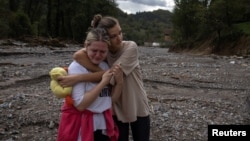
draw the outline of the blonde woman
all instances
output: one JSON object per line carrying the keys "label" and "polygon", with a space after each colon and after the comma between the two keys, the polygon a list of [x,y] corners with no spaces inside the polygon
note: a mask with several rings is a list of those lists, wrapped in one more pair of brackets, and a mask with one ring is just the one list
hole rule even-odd
{"label": "blonde woman", "polygon": [[[57,141],[116,141],[118,137],[118,130],[116,130],[112,117],[112,113],[111,109],[112,103],[112,99],[115,99],[120,96],[123,80],[123,75],[118,65],[111,70],[108,65],[104,60],[106,59],[108,53],[108,49],[110,44],[110,40],[105,30],[101,28],[96,28],[89,31],[84,44],[86,51],[86,55],[92,64],[97,66],[106,72],[103,74],[100,82],[79,82],[73,85],[72,96],[73,102],[74,104],[70,106],[66,104],[63,105],[62,110],[61,119],[59,125]],[[69,75],[83,74],[87,74],[91,73],[89,70],[74,60],[70,65],[68,69]],[[110,80],[113,76],[117,84],[111,87],[109,85]]]}

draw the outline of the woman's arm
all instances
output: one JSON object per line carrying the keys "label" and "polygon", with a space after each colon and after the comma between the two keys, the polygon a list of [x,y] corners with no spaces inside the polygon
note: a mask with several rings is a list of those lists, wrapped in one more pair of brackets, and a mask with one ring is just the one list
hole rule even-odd
{"label": "woman's arm", "polygon": [[83,74],[71,75],[66,76],[58,77],[58,79],[57,79],[59,83],[62,87],[69,87],[74,85],[79,82],[100,82],[105,71],[102,70],[99,66],[92,63],[91,62],[88,57],[86,53],[86,51],[84,47],[83,49],[79,50],[78,51],[74,53],[73,58],[80,64],[86,68],[94,73]]}
{"label": "woman's arm", "polygon": [[76,83],[83,82],[100,82],[103,74],[104,74],[105,71],[100,71],[98,72],[91,73],[85,74],[74,74],[65,76],[61,76],[57,79],[59,83],[62,87],[69,87],[75,85]]}
{"label": "woman's arm", "polygon": [[111,97],[112,95],[112,102],[115,103],[119,98],[122,92],[123,84],[123,72],[120,66],[121,65],[116,65],[111,68],[113,75],[112,77],[114,77],[115,83],[115,84],[112,88]]}
{"label": "woman's arm", "polygon": [[107,85],[108,85],[111,78],[113,74],[112,73],[109,69],[108,71],[107,71],[103,74],[101,82],[97,84],[94,88],[84,94],[84,98],[80,103],[80,104],[75,107],[80,111],[83,111],[84,110],[92,104],[100,94],[103,88]]}
{"label": "woman's arm", "polygon": [[94,72],[102,71],[102,70],[99,66],[92,63],[88,57],[86,53],[86,49],[84,48],[80,50],[78,50],[78,51],[74,53],[73,58],[75,60],[80,64],[89,70],[89,71]]}

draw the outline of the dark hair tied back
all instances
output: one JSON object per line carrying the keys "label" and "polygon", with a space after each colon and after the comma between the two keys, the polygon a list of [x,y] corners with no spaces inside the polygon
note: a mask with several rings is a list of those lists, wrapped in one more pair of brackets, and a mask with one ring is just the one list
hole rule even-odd
{"label": "dark hair tied back", "polygon": [[102,18],[102,15],[98,14],[96,14],[91,22],[91,26],[92,28],[96,28],[97,27],[99,23]]}

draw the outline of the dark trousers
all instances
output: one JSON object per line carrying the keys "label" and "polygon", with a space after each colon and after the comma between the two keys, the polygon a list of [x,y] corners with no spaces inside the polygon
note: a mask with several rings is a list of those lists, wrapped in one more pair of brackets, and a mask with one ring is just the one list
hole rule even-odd
{"label": "dark trousers", "polygon": [[134,122],[128,123],[124,123],[120,121],[118,121],[116,116],[113,116],[113,118],[115,122],[119,129],[119,140],[117,141],[128,141],[129,139],[129,127],[130,125],[132,134],[133,138],[133,141],[149,141],[150,133],[150,118],[149,116],[143,117],[137,117],[137,120]]}
{"label": "dark trousers", "polygon": [[94,141],[109,141],[109,137],[105,135],[102,134],[102,130],[96,130],[94,133]]}

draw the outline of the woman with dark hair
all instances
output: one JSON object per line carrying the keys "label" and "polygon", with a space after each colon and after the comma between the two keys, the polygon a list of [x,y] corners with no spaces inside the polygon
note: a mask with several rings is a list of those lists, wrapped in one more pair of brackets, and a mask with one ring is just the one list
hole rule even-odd
{"label": "woman with dark hair", "polygon": [[[91,23],[92,28],[102,28],[106,29],[110,38],[111,45],[109,48],[109,52],[107,56],[107,60],[108,64],[112,67],[119,64],[124,74],[123,83],[122,93],[118,99],[113,104],[113,117],[119,129],[119,141],[128,141],[129,135],[129,126],[131,129],[134,141],[149,141],[150,131],[150,127],[149,106],[146,92],[143,84],[139,62],[138,45],[133,41],[123,41],[123,37],[122,30],[118,21],[118,20],[113,17],[108,16],[104,17],[98,14],[99,15],[95,15]],[[91,63],[86,56],[86,50],[78,50],[74,55],[74,59],[89,70],[93,72],[101,71],[99,67]],[[88,81],[95,81],[98,75],[92,77],[92,79],[85,75],[78,75],[76,76],[68,76],[60,78],[62,86],[71,86],[77,82],[84,81],[88,78]]]}

